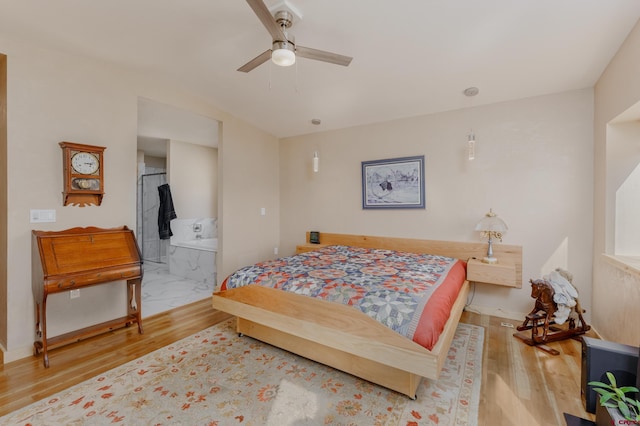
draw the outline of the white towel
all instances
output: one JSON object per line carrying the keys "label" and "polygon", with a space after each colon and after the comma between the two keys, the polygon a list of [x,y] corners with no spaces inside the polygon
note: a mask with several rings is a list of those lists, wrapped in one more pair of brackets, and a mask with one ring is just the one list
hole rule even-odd
{"label": "white towel", "polygon": [[576,305],[576,301],[578,297],[578,293],[575,287],[557,271],[553,271],[548,275],[543,278],[554,288],[554,301],[557,306],[557,310],[554,315],[554,319],[557,324],[563,324],[568,318],[571,312],[571,309]]}

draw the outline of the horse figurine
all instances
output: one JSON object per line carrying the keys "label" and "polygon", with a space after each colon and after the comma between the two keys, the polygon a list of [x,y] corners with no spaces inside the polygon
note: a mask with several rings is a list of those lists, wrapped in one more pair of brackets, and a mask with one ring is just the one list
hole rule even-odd
{"label": "horse figurine", "polygon": [[[590,330],[590,326],[586,324],[582,316],[583,310],[576,298],[575,305],[571,309],[571,313],[568,319],[568,326],[563,328],[555,325],[554,316],[558,310],[558,306],[554,299],[555,293],[553,286],[544,279],[539,279],[535,280],[531,279],[531,297],[535,299],[535,303],[534,307],[526,317],[522,325],[516,328],[520,332],[513,335],[519,338],[529,345],[538,347],[554,355],[560,354],[557,350],[551,348],[544,343],[572,338],[574,338]],[[571,278],[567,271],[558,271],[571,283]],[[531,329],[531,335],[530,337],[523,331]],[[579,326],[576,326],[576,316],[579,322]],[[541,332],[538,328],[542,328]]]}
{"label": "horse figurine", "polygon": [[[543,324],[543,333],[541,341],[547,341],[549,327],[553,322],[553,316],[557,310],[557,306],[554,300],[555,291],[549,283],[541,279],[530,280],[531,286],[531,297],[535,299],[535,305],[531,312],[527,314],[525,320],[522,325],[517,328],[520,331],[532,328],[537,328],[540,319],[544,319]],[[527,325],[531,322],[532,326]]]}

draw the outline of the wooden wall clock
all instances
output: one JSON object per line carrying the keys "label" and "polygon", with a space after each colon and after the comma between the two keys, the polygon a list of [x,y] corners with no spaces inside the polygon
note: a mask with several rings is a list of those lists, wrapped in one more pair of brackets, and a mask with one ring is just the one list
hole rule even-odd
{"label": "wooden wall clock", "polygon": [[81,207],[88,205],[100,205],[104,194],[104,179],[103,170],[104,166],[103,155],[105,147],[87,145],[70,142],[60,142],[59,144],[63,151],[63,170],[64,178],[63,205],[77,205]]}

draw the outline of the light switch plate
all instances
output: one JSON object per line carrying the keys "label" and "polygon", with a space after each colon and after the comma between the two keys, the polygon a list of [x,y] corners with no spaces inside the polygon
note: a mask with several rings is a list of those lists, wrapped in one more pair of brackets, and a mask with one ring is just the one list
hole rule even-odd
{"label": "light switch plate", "polygon": [[30,222],[33,223],[56,222],[56,209],[48,209],[44,210],[40,209],[30,209]]}

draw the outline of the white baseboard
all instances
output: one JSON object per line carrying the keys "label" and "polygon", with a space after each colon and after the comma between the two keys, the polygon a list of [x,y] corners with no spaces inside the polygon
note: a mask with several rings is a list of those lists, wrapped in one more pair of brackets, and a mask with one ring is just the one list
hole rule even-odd
{"label": "white baseboard", "polygon": [[12,351],[8,351],[3,348],[3,362],[4,364],[28,357],[33,356],[33,346],[27,346],[29,347],[20,348]]}

